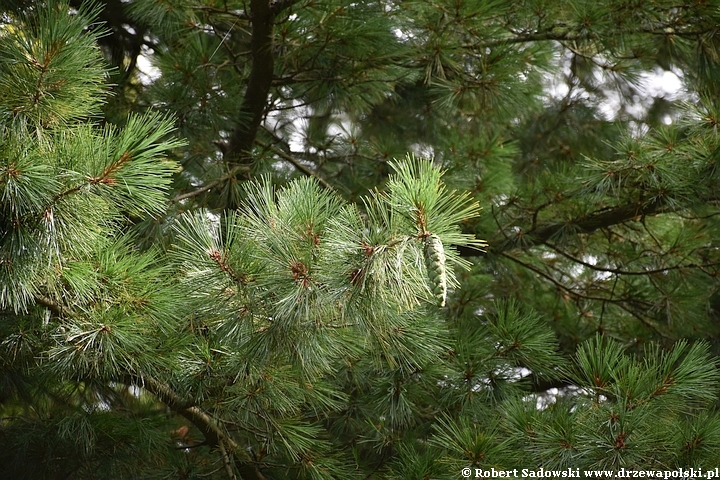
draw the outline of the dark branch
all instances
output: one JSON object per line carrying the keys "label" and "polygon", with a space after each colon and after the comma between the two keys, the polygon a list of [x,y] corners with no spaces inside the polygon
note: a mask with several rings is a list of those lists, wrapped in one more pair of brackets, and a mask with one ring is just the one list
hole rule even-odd
{"label": "dark branch", "polygon": [[44,296],[39,295],[35,297],[35,302],[49,309],[53,313],[58,316],[61,316],[63,312],[63,306],[54,302],[50,299]]}
{"label": "dark branch", "polygon": [[184,399],[168,386],[149,377],[138,378],[134,376],[127,376],[122,382],[131,385],[138,385],[153,394],[173,411],[188,420],[200,430],[205,438],[204,443],[212,448],[218,448],[222,454],[224,463],[230,460],[226,448],[227,446],[235,456],[235,465],[244,480],[266,480],[266,478],[252,462],[250,458],[242,458],[243,455],[247,456],[243,449],[219,426],[217,421],[199,407]]}
{"label": "dark branch", "polygon": [[270,2],[270,8],[275,16],[276,15],[286,9],[293,5],[297,0],[276,0]]}
{"label": "dark branch", "polygon": [[[574,219],[570,221],[536,226],[527,231],[520,231],[512,236],[507,236],[503,230],[499,231],[488,241],[489,245],[486,249],[488,253],[498,254],[516,249],[527,249],[539,244],[544,244],[563,232],[563,230],[578,233],[591,233],[597,230],[619,224],[648,215],[666,212],[665,203],[657,201],[645,204],[635,203],[612,208]],[[466,247],[458,247],[461,256],[479,256],[478,250]]]}
{"label": "dark branch", "polygon": [[704,272],[704,268],[720,265],[720,262],[711,262],[703,264],[693,263],[681,263],[695,251],[694,250],[675,265],[670,265],[652,269],[638,270],[626,270],[618,268],[612,268],[604,266],[600,266],[591,264],[573,256],[552,243],[545,242],[546,246],[570,260],[592,270],[620,275],[639,276],[643,276],[666,272],[674,270],[695,269],[699,269]]}
{"label": "dark branch", "polygon": [[268,96],[273,79],[274,63],[274,57],[272,41],[274,18],[275,12],[267,0],[251,0],[250,6],[252,30],[251,43],[252,65],[248,83],[238,117],[238,124],[232,134],[224,155],[227,165],[252,163],[251,150],[266,108]]}
{"label": "dark branch", "polygon": [[[578,233],[590,233],[601,228],[605,228],[647,215],[652,215],[661,211],[664,204],[661,202],[654,202],[645,204],[631,204],[618,207],[605,211],[593,214],[565,223],[540,226],[525,233],[524,243],[528,242],[534,244],[544,243],[569,228]],[[509,241],[500,246],[502,251],[513,248],[513,241]]]}

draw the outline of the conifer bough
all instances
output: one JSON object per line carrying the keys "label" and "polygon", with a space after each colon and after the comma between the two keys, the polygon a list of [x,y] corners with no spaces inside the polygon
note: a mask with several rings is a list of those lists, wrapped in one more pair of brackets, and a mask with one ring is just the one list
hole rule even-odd
{"label": "conifer bough", "polygon": [[[352,0],[107,0],[96,2],[6,1],[0,16],[0,476],[14,480],[201,478],[211,480],[456,479],[463,468],[618,470],[715,469],[720,463],[719,371],[720,239],[720,109],[718,1],[510,1],[434,0],[363,2]],[[654,94],[638,85],[673,71],[683,88],[676,94]],[[489,238],[488,256],[459,258],[457,248],[481,245],[474,235]],[[428,152],[435,160],[386,161],[404,151]],[[159,74],[148,77],[135,68],[139,60],[150,61]]]}

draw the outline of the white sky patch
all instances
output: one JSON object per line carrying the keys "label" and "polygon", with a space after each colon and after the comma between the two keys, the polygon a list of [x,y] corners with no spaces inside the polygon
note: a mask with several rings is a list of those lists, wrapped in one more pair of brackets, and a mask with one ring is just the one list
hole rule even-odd
{"label": "white sky patch", "polygon": [[350,123],[342,122],[341,124],[333,123],[328,126],[327,132],[329,136],[344,138],[350,138],[350,134],[349,131],[351,127]]}
{"label": "white sky patch", "polygon": [[153,65],[152,58],[153,52],[150,48],[143,46],[140,54],[137,58],[137,68],[139,81],[144,85],[149,85],[161,77],[161,71]]}
{"label": "white sky patch", "polygon": [[309,107],[299,107],[300,112],[293,123],[293,127],[292,132],[287,141],[290,148],[291,152],[303,151],[306,143],[306,135],[305,133],[309,127],[309,122],[305,113],[309,111]]}
{"label": "white sky patch", "polygon": [[[633,96],[632,103],[624,106],[624,112],[635,118],[641,118],[645,113],[652,103],[652,99],[661,98],[671,101],[687,96],[682,79],[676,74],[659,67],[652,71],[640,73],[638,84],[642,91],[642,96],[638,95]],[[616,91],[606,92],[607,98],[599,107],[605,118],[609,121],[615,120],[621,112],[620,93]],[[669,115],[662,119],[665,124],[669,124],[673,121]]]}
{"label": "white sky patch", "polygon": [[[656,67],[654,70],[638,73],[637,78],[631,81],[638,91],[629,102],[621,97],[621,93],[611,87],[613,80],[606,75],[611,75],[598,68],[594,69],[593,74],[600,85],[605,84],[599,99],[601,103],[597,106],[606,121],[616,121],[620,115],[627,115],[633,118],[640,119],[645,115],[655,99],[662,98],[668,101],[674,101],[680,99],[690,100],[691,95],[687,92],[682,78],[682,74]],[[566,97],[570,91],[570,87],[567,82],[572,76],[571,67],[573,53],[568,50],[557,52],[555,60],[556,70],[545,74],[545,105],[550,106]],[[572,94],[573,100],[585,98],[592,99],[592,95],[580,87],[575,85]],[[670,125],[674,119],[668,115],[662,119],[663,123]],[[603,62],[602,57],[597,60]]]}
{"label": "white sky patch", "polygon": [[[591,268],[581,264],[575,264],[569,269],[568,275],[575,281],[587,272],[591,270]],[[602,281],[610,279],[612,276],[612,272],[600,270],[604,267],[597,267],[600,269],[596,270],[592,269],[592,276],[597,281]],[[598,262],[598,257],[591,255],[586,255],[582,257],[582,261],[588,265],[597,266]]]}
{"label": "white sky patch", "polygon": [[508,195],[504,194],[499,194],[494,196],[493,196],[492,200],[495,206],[500,207],[506,205],[510,198]]}
{"label": "white sky patch", "polygon": [[415,152],[418,157],[431,159],[435,157],[435,153],[432,145],[421,143],[414,143],[410,145],[411,151]]}
{"label": "white sky patch", "polygon": [[573,264],[570,268],[567,274],[571,279],[576,280],[584,273],[586,267],[580,264]]}
{"label": "white sky patch", "polygon": [[[596,270],[593,274],[594,279],[600,281],[607,280],[612,277],[612,272],[607,271]],[[582,257],[584,262],[590,265],[597,266],[598,261],[598,257],[591,255],[586,255]]]}
{"label": "white sky patch", "polygon": [[294,110],[290,119],[287,114],[283,114],[278,111],[270,111],[265,122],[265,126],[272,132],[279,128],[287,128],[290,132],[289,136],[285,139],[290,148],[290,152],[300,152],[304,151],[305,145],[305,133],[308,127],[308,123],[307,119],[312,113],[311,108],[298,100],[290,100],[291,105],[281,105],[285,108],[290,107]]}
{"label": "white sky patch", "polygon": [[523,401],[528,402],[534,401],[537,410],[544,410],[546,409],[556,402],[558,397],[561,393],[559,389],[555,388],[552,388],[541,394],[533,394],[523,397]]}
{"label": "white sky patch", "polygon": [[[545,91],[550,100],[560,100],[566,96],[569,91],[569,87],[565,81],[565,78],[570,74],[569,63],[569,56],[562,57],[559,53],[554,56],[553,63],[561,70],[553,72],[547,72],[543,75],[546,86]],[[546,101],[546,105],[553,103]]]}
{"label": "white sky patch", "polygon": [[394,34],[399,40],[406,41],[412,38],[414,37],[411,33],[407,32],[404,31],[399,28],[396,28],[392,30]]}
{"label": "white sky patch", "polygon": [[350,141],[353,139],[357,140],[362,135],[359,126],[355,124],[345,115],[339,114],[341,115],[335,115],[333,122],[328,127],[327,132],[328,136],[334,136],[333,143],[335,139],[341,139],[345,141]]}
{"label": "white sky patch", "polygon": [[683,88],[683,82],[679,76],[672,72],[658,68],[653,73],[644,73],[640,75],[642,79],[642,84],[649,96],[657,97],[664,97],[670,100],[676,99],[682,94]]}

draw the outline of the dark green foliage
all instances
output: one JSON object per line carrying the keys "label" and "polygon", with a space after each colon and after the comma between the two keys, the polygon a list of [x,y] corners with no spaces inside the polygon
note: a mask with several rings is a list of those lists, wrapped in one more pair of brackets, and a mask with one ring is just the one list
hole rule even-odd
{"label": "dark green foliage", "polygon": [[459,478],[461,469],[712,469],[720,465],[718,248],[720,19],[717,2],[531,1],[159,0],[108,0],[94,4],[55,0],[6,3],[0,19],[0,477],[33,479],[184,478],[300,479]]}

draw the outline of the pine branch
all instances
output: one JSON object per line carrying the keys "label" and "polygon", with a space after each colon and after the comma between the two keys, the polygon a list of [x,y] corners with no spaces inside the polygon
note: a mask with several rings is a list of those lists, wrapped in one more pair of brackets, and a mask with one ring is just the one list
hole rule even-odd
{"label": "pine branch", "polygon": [[[134,17],[129,16],[126,10],[126,3],[122,0],[105,0],[101,1],[102,8],[97,16],[98,24],[91,28],[99,26],[103,29],[109,31],[107,35],[101,35],[98,39],[98,43],[103,46],[110,55],[112,63],[121,73],[120,81],[113,87],[117,90],[127,85],[131,79],[137,64],[137,59],[145,45],[154,46],[146,34],[148,28],[146,23]],[[82,0],[70,0],[69,4],[78,10],[86,2]],[[125,64],[126,58],[129,63]]]}
{"label": "pine branch", "polygon": [[[546,244],[564,230],[570,228],[577,233],[588,234],[600,229],[606,228],[633,220],[639,220],[646,216],[675,212],[684,209],[681,205],[669,205],[661,200],[647,203],[636,202],[620,206],[602,209],[590,214],[560,223],[535,225],[527,231],[520,231],[509,236],[505,229],[499,225],[499,229],[488,241],[487,253],[498,254],[517,249],[525,250],[540,244]],[[462,246],[458,246],[459,254],[464,257],[478,256],[478,250]],[[698,199],[699,203],[707,204],[718,201],[718,196],[711,196],[705,198]]]}
{"label": "pine branch", "polygon": [[106,167],[99,177],[88,177],[87,180],[93,185],[100,183],[108,185],[115,185],[115,179],[111,177],[116,173],[128,162],[132,159],[132,155],[126,151],[121,155],[119,159]]}
{"label": "pine branch", "polygon": [[74,317],[78,315],[76,311],[69,306],[58,302],[44,295],[36,295],[34,298],[35,302],[51,311],[52,313],[58,317]]}
{"label": "pine branch", "polygon": [[211,6],[199,5],[191,6],[192,10],[203,11],[212,14],[221,14],[230,16],[234,17],[239,20],[250,20],[250,16],[246,12],[242,11],[233,11],[227,9],[227,4],[225,4],[225,8],[221,9]]}
{"label": "pine branch", "polygon": [[209,254],[210,257],[222,271],[226,273],[233,281],[239,284],[245,285],[247,284],[247,280],[242,274],[238,275],[227,262],[227,258],[219,251],[213,249]]}
{"label": "pine branch", "polygon": [[545,393],[552,389],[558,389],[560,390],[574,385],[574,384],[565,379],[550,379],[542,377],[542,378],[531,375],[529,379],[528,378],[531,393]]}
{"label": "pine branch", "polygon": [[472,50],[476,50],[479,48],[486,48],[505,45],[544,41],[556,41],[560,42],[567,41],[573,41],[588,38],[589,34],[584,34],[569,32],[544,31],[546,32],[538,32],[511,37],[473,44],[464,45],[461,47]]}
{"label": "pine branch", "polygon": [[170,201],[170,203],[176,203],[189,198],[200,195],[216,187],[222,185],[229,177],[230,179],[230,174],[228,174],[207,184],[192,191],[181,194],[174,197]]}
{"label": "pine branch", "polygon": [[217,448],[222,452],[224,462],[231,478],[235,478],[232,469],[228,467],[229,458],[226,446],[230,449],[235,456],[235,465],[244,480],[266,480],[266,478],[238,444],[220,428],[217,421],[199,407],[184,399],[168,386],[149,377],[140,378],[129,375],[122,381],[129,385],[139,385],[149,392],[153,394],[173,411],[188,420],[200,430],[205,438],[205,443],[212,449]]}
{"label": "pine branch", "polygon": [[[547,225],[530,230],[524,233],[525,239],[525,243],[529,241],[534,244],[544,243],[554,237],[569,226],[573,227],[576,232],[583,233],[590,233],[596,230],[618,224],[648,215],[659,213],[666,211],[663,207],[666,205],[662,202],[653,202],[646,204],[632,204],[616,207],[610,210],[588,215],[572,221],[564,223]],[[500,250],[505,250],[511,245],[507,245]]]}
{"label": "pine branch", "polygon": [[[563,43],[590,39],[594,36],[591,32],[574,31],[570,30],[562,31],[556,30],[554,26],[549,29],[542,31],[537,31],[529,33],[521,33],[513,32],[515,36],[482,42],[462,45],[463,49],[474,50],[497,46],[535,42],[554,41]],[[677,30],[677,23],[669,23],[648,27],[642,27],[632,31],[624,32],[630,34],[634,33],[661,36],[672,37],[672,36],[693,38],[710,33],[715,32],[715,27],[692,30]]]}
{"label": "pine branch", "polygon": [[227,474],[230,480],[238,480],[232,468],[232,464],[230,460],[230,457],[225,447],[224,442],[220,441],[218,445],[220,451],[223,459],[223,463]]}
{"label": "pine branch", "polygon": [[58,316],[61,316],[65,310],[61,304],[56,303],[49,298],[44,296],[39,295],[35,297],[35,302],[49,309],[53,313]]}
{"label": "pine branch", "polygon": [[[265,480],[265,477],[253,463],[249,456],[245,453],[244,458],[240,458],[244,452],[236,442],[219,426],[217,421],[199,407],[192,402],[183,398],[167,385],[148,376],[140,377],[128,374],[121,381],[128,385],[138,385],[154,395],[173,411],[188,420],[201,431],[205,439],[203,444],[219,449],[230,478],[236,480],[235,476],[230,465],[230,457],[224,446],[228,446],[235,456],[235,465],[244,480]],[[65,313],[73,313],[47,297],[38,295],[34,300],[40,305],[44,306],[57,315]]]}

